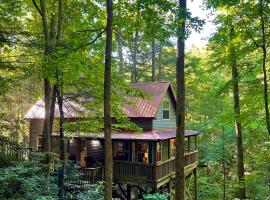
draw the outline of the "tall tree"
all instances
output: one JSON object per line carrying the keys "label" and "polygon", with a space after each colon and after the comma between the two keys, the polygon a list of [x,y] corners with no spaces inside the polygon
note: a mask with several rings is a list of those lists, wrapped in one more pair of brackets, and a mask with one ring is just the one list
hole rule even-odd
{"label": "tall tree", "polygon": [[131,72],[131,83],[137,83],[138,79],[137,65],[138,59],[137,55],[138,53],[138,47],[139,33],[137,29],[135,32],[135,34],[133,40],[133,48],[131,48],[132,59]]}
{"label": "tall tree", "polygon": [[152,62],[151,64],[152,74],[151,79],[153,83],[156,79],[156,72],[155,74],[156,68],[156,43],[155,39],[153,39],[151,45],[151,58]]}
{"label": "tall tree", "polygon": [[58,188],[59,186],[58,195],[59,199],[62,200],[64,199],[64,181],[65,163],[65,147],[64,130],[64,126],[63,128],[64,123],[64,119],[63,102],[63,86],[62,75],[61,77],[58,73],[57,78],[57,83],[56,87],[57,101],[59,108],[60,119],[59,120],[59,140],[60,138],[59,144],[59,148],[61,165],[59,169],[58,182]]}
{"label": "tall tree", "polygon": [[261,40],[262,38],[261,48],[263,53],[262,62],[263,77],[264,87],[264,99],[265,115],[267,130],[270,135],[270,123],[269,104],[268,99],[269,101],[268,92],[268,82],[266,66],[267,54],[266,36],[265,23],[265,17],[266,19],[264,8],[264,2],[263,0],[259,0],[259,11],[260,15],[261,31]]}
{"label": "tall tree", "polygon": [[234,27],[232,27],[230,31],[230,61],[232,78],[233,90],[234,109],[235,121],[235,128],[237,144],[237,171],[239,182],[239,186],[238,197],[241,199],[246,199],[245,182],[244,171],[245,173],[244,166],[243,150],[242,133],[242,127],[240,119],[240,103],[239,86],[238,84],[239,80],[239,76],[237,64],[235,47],[234,40],[235,34]]}
{"label": "tall tree", "polygon": [[[44,151],[51,152],[51,131],[53,120],[53,114],[51,114],[54,110],[55,97],[53,90],[54,88],[50,82],[50,78],[46,72],[46,68],[47,64],[46,61],[50,55],[54,50],[57,44],[60,39],[60,36],[62,28],[62,1],[60,0],[58,2],[58,7],[57,5],[58,10],[54,12],[54,11],[51,12],[51,16],[49,19],[48,15],[49,13],[44,0],[40,0],[40,5],[35,1],[37,0],[32,0],[33,4],[40,15],[42,20],[43,33],[44,37],[44,62],[43,67],[45,72],[44,75],[44,87],[45,109],[45,114],[43,130],[44,144]],[[50,6],[54,9],[54,3]],[[58,16],[54,13],[58,12]],[[48,21],[50,21],[50,26],[48,22]],[[53,109],[53,111],[50,110]],[[57,20],[57,25],[56,23]]]}
{"label": "tall tree", "polygon": [[184,150],[185,146],[184,143],[185,121],[185,77],[184,73],[185,55],[185,36],[186,36],[185,32],[186,24],[185,26],[186,12],[187,12],[186,7],[186,0],[179,0],[179,12],[178,16],[177,39],[177,51],[176,74],[177,95],[176,112],[176,144],[175,173],[175,182],[176,180],[175,188],[176,200],[184,200],[185,196],[185,183],[184,162]]}
{"label": "tall tree", "polygon": [[113,12],[113,7],[112,0],[106,0],[107,15],[106,36],[106,40],[105,61],[104,84],[104,129],[105,151],[105,182],[104,199],[107,200],[111,200],[112,198],[112,178],[113,174],[112,169],[112,142],[111,137],[112,127],[111,122],[112,124],[111,117],[111,74],[112,52],[112,34]]}

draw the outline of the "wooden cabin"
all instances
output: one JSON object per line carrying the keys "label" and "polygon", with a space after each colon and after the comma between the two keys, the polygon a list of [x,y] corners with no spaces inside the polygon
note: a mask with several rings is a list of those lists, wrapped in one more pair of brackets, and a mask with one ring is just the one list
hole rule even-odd
{"label": "wooden cabin", "polygon": [[[138,98],[134,99],[134,105],[127,104],[123,107],[123,111],[129,119],[143,129],[143,133],[138,133],[123,130],[112,134],[113,148],[113,178],[115,183],[121,187],[125,185],[127,189],[125,196],[129,196],[130,187],[136,187],[143,191],[157,191],[162,188],[172,189],[171,183],[174,179],[175,175],[176,122],[175,110],[176,102],[170,82],[154,82],[148,83],[133,84],[132,87],[141,89],[147,93],[151,98],[144,99]],[[93,183],[103,178],[104,156],[104,138],[102,134],[86,133],[73,133],[68,142],[68,158],[79,165],[83,174],[81,183]],[[25,117],[30,123],[30,141],[29,146],[34,150],[42,150],[42,133],[44,114],[44,103],[40,99],[28,112]],[[198,161],[197,139],[198,131],[186,130],[185,135],[186,142],[184,163],[186,177],[196,172]],[[83,106],[70,100],[65,100],[64,105],[65,119],[69,121],[81,119],[81,113]],[[58,133],[53,133],[53,148],[57,153],[58,147]],[[59,118],[59,112],[56,105],[55,118]]]}

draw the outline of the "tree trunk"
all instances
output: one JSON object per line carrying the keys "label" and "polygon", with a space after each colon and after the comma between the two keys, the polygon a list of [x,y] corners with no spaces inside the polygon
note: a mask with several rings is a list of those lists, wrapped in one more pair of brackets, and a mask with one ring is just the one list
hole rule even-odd
{"label": "tree trunk", "polygon": [[152,68],[152,75],[151,77],[153,83],[156,79],[155,73],[156,67],[156,50],[155,39],[153,39],[151,46],[151,52]]}
{"label": "tree trunk", "polygon": [[232,75],[233,91],[234,108],[235,120],[235,125],[237,144],[237,172],[240,186],[238,192],[238,197],[241,199],[246,199],[245,181],[244,172],[243,148],[242,139],[242,131],[240,119],[239,120],[240,114],[240,106],[239,87],[238,83],[239,79],[238,70],[236,61],[234,43],[233,45],[234,33],[234,28],[231,28],[230,38],[231,40],[231,50],[230,51],[231,55],[231,71]]}
{"label": "tree trunk", "polygon": [[[62,0],[58,0],[58,12],[57,31],[56,28],[56,23],[55,14],[52,14],[51,18],[50,29],[49,31],[47,14],[46,9],[45,2],[44,0],[40,0],[40,8],[36,2],[36,0],[32,0],[33,3],[36,9],[39,13],[41,17],[44,37],[44,55],[46,56],[50,54],[53,50],[56,47],[54,46],[59,44],[61,34],[62,26],[62,10],[63,12],[62,4]],[[51,150],[51,135],[53,123],[54,116],[55,100],[55,91],[52,90],[52,86],[50,82],[48,77],[44,77],[44,85],[45,111],[43,131],[44,142],[44,146],[43,150],[46,152],[50,152]]]}
{"label": "tree trunk", "polygon": [[262,37],[262,46],[261,46],[263,53],[262,63],[263,73],[264,91],[264,98],[265,116],[266,124],[268,133],[270,134],[270,118],[269,114],[268,97],[268,87],[267,72],[266,67],[267,51],[266,42],[265,25],[264,17],[263,4],[263,0],[260,0],[260,13]]}
{"label": "tree trunk", "polygon": [[48,78],[44,78],[44,95],[45,101],[44,99],[45,107],[45,114],[44,119],[43,132],[43,136],[44,144],[43,151],[47,152],[51,152],[51,142],[50,129],[51,125],[50,127],[51,105],[51,85]]}
{"label": "tree trunk", "polygon": [[50,119],[49,125],[50,123],[50,139],[52,142],[52,134],[54,121],[55,107],[56,99],[56,95],[57,89],[55,85],[52,89],[51,95],[51,99],[50,112],[50,117],[49,121]]}
{"label": "tree trunk", "polygon": [[163,47],[162,44],[160,44],[159,49],[158,64],[158,80],[161,81],[162,77],[161,79],[162,75],[162,71],[161,66],[162,68],[161,63],[161,59]]}
{"label": "tree trunk", "polygon": [[[47,76],[44,79],[44,95],[45,101],[44,99],[45,107],[45,112],[44,121],[43,132],[44,144],[43,151],[48,152],[52,151],[51,150],[51,146],[50,125],[50,117],[51,97],[51,85],[49,80]],[[40,9],[37,5],[36,1],[34,0],[33,1],[33,2],[36,8],[40,14],[42,19],[43,32],[44,36],[44,55],[48,55],[51,49],[50,44],[49,31],[46,11],[45,4],[44,0],[40,0]]]}
{"label": "tree trunk", "polygon": [[65,163],[65,150],[64,131],[63,127],[64,121],[63,102],[63,84],[61,80],[59,79],[63,78],[58,76],[57,85],[57,97],[59,109],[60,116],[59,123],[59,130],[60,138],[59,136],[60,144],[60,159],[61,165],[59,169],[58,182],[58,196],[60,200],[63,200],[64,198],[64,181]]}
{"label": "tree trunk", "polygon": [[138,30],[136,30],[134,40],[134,45],[132,53],[132,60],[133,60],[131,72],[131,83],[137,83],[138,78],[137,75],[138,75],[137,72],[137,61],[138,45],[138,39],[139,35]]}
{"label": "tree trunk", "polygon": [[122,42],[120,38],[116,37],[117,46],[118,48],[119,64],[119,71],[122,76],[124,73],[124,62],[123,53]]}
{"label": "tree trunk", "polygon": [[[178,33],[177,42],[177,56],[176,71],[177,93],[176,116],[176,146],[175,171],[176,175],[175,180],[176,180],[175,189],[175,200],[184,200],[185,196],[185,184],[184,161],[184,146],[185,148],[184,142],[185,120],[185,82],[184,77],[185,79],[184,71],[185,49],[185,16],[182,16],[181,23],[177,29]],[[186,0],[179,0],[179,13],[182,13],[186,11]]]}
{"label": "tree trunk", "polygon": [[111,200],[112,198],[112,179],[113,175],[112,168],[112,151],[111,128],[111,73],[112,51],[112,29],[113,13],[112,0],[106,0],[107,15],[106,36],[106,41],[105,62],[104,85],[104,129],[105,151],[105,180],[104,199],[107,200]]}

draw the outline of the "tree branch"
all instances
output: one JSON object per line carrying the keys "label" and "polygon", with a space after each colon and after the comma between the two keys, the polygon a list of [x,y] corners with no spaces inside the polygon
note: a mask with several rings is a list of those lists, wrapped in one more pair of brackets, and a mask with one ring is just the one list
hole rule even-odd
{"label": "tree branch", "polygon": [[248,29],[247,25],[243,17],[240,13],[238,13],[243,23],[244,27],[246,31],[246,32],[257,48],[261,48],[262,46],[258,44]]}
{"label": "tree branch", "polygon": [[104,30],[98,34],[93,40],[88,43],[82,45],[76,48],[70,50],[57,57],[54,59],[52,60],[55,60],[65,56],[70,53],[78,50],[83,48],[96,42],[97,40],[106,30]]}
{"label": "tree branch", "polygon": [[74,31],[78,33],[89,32],[94,32],[98,31],[105,30],[105,27],[101,27],[103,28],[93,29],[89,29],[76,31]]}
{"label": "tree branch", "polygon": [[42,16],[42,11],[41,10],[38,6],[36,0],[32,0],[33,3],[35,7],[41,16]]}

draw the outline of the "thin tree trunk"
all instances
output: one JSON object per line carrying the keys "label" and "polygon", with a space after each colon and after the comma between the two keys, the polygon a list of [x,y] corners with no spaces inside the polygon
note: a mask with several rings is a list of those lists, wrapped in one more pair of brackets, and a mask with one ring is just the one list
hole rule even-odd
{"label": "thin tree trunk", "polygon": [[120,38],[116,37],[117,47],[118,47],[117,51],[118,49],[119,64],[119,71],[122,76],[124,73],[124,62],[123,53],[122,42]]}
{"label": "thin tree trunk", "polygon": [[65,150],[64,131],[63,127],[64,121],[63,102],[63,84],[61,80],[59,79],[63,78],[58,76],[57,85],[57,97],[59,109],[60,116],[59,123],[59,128],[60,138],[59,136],[60,142],[60,157],[61,165],[59,169],[58,182],[58,196],[60,200],[63,200],[64,198],[64,181],[65,163]]}
{"label": "thin tree trunk", "polygon": [[266,68],[267,50],[266,42],[265,25],[264,17],[263,4],[263,0],[260,0],[260,14],[261,22],[262,40],[262,46],[261,46],[263,53],[262,65],[263,71],[264,92],[264,98],[265,116],[266,124],[268,133],[270,134],[270,118],[269,114],[268,97],[268,87],[267,72]]}
{"label": "thin tree trunk", "polygon": [[223,167],[222,165],[223,169],[223,200],[226,200],[226,168],[225,153],[225,135],[224,126],[222,129],[223,149],[222,147],[223,157],[223,161],[222,159],[223,165],[222,163]]}
{"label": "thin tree trunk", "polygon": [[[51,17],[50,29],[49,31],[48,20],[46,10],[45,2],[44,0],[40,0],[40,5],[39,7],[36,1],[37,0],[32,0],[33,3],[36,9],[39,13],[41,15],[42,23],[44,38],[44,55],[46,56],[50,54],[53,50],[54,47],[59,43],[62,27],[62,0],[58,0],[58,17],[57,32],[56,29],[56,22],[55,15],[54,13]],[[44,142],[44,146],[43,150],[46,152],[50,152],[51,150],[51,135],[53,123],[54,115],[54,111],[55,105],[53,105],[55,102],[55,95],[51,84],[48,77],[44,77],[44,87],[45,109],[45,113],[43,131]]]}
{"label": "thin tree trunk", "polygon": [[162,68],[161,63],[161,59],[163,47],[162,44],[160,44],[159,49],[158,64],[158,80],[161,81],[162,77],[161,79],[162,75],[162,71],[161,66]]}
{"label": "thin tree trunk", "polygon": [[[181,25],[179,25],[177,31],[178,31],[177,36],[178,34],[177,41],[177,56],[176,71],[177,93],[176,116],[176,146],[175,171],[176,175],[175,180],[176,180],[175,189],[175,200],[184,200],[185,196],[185,184],[184,161],[184,146],[185,148],[184,142],[185,120],[185,82],[184,77],[185,79],[184,71],[185,49],[185,16],[181,16],[183,17]],[[179,13],[182,13],[186,11],[186,0],[179,0]]]}
{"label": "thin tree trunk", "polygon": [[131,83],[137,83],[138,78],[137,75],[138,75],[137,72],[137,61],[138,45],[138,41],[139,35],[138,30],[136,30],[134,40],[134,46],[132,54],[132,60],[133,60],[131,72]]}
{"label": "thin tree trunk", "polygon": [[[51,28],[51,37],[49,37],[54,39],[52,40],[55,40],[56,47],[60,45],[61,34],[62,28],[62,22],[63,16],[62,18],[63,12],[62,0],[58,0],[58,15],[57,26],[57,30],[55,30],[55,25],[56,27],[55,20],[52,19]],[[50,137],[52,137],[53,125],[54,121],[55,105],[57,93],[57,89],[55,84],[52,89],[51,99],[50,112]],[[56,74],[56,79],[60,78],[58,76],[57,78],[58,74]],[[55,16],[51,17],[54,18]]]}
{"label": "thin tree trunk", "polygon": [[156,50],[155,39],[153,39],[151,45],[151,52],[152,68],[152,75],[151,77],[153,83],[156,79],[155,73],[156,67]]}
{"label": "thin tree trunk", "polygon": [[52,142],[52,134],[54,121],[55,107],[56,99],[56,95],[57,89],[55,85],[52,89],[51,101],[50,110],[50,123],[49,121],[50,125],[50,139]]}
{"label": "thin tree trunk", "polygon": [[112,198],[112,179],[113,175],[112,168],[112,155],[111,124],[111,73],[112,51],[112,29],[113,13],[113,9],[112,0],[106,0],[107,15],[106,36],[106,41],[105,62],[104,85],[104,129],[105,151],[105,180],[104,199],[107,200],[111,200]]}
{"label": "thin tree trunk", "polygon": [[45,114],[44,119],[43,132],[43,136],[44,144],[43,151],[47,152],[51,152],[51,145],[50,126],[51,101],[51,85],[48,78],[44,78],[44,90],[45,102],[44,100],[45,106]]}
{"label": "thin tree trunk", "polygon": [[245,181],[244,172],[244,163],[243,154],[242,133],[242,129],[240,119],[239,120],[240,114],[240,104],[239,91],[239,87],[238,83],[239,79],[238,71],[235,54],[235,50],[233,42],[234,36],[234,28],[231,28],[231,32],[230,35],[232,44],[231,45],[231,71],[232,75],[233,91],[234,108],[235,120],[235,125],[237,144],[237,172],[240,186],[238,192],[238,197],[241,199],[246,199]]}
{"label": "thin tree trunk", "polygon": [[[44,84],[45,112],[44,121],[43,132],[44,146],[43,150],[46,152],[50,152],[51,150],[51,145],[50,126],[50,115],[51,95],[51,85],[49,80],[46,76],[44,79]],[[44,55],[48,55],[51,49],[50,44],[49,28],[48,27],[47,16],[46,11],[45,4],[44,0],[40,0],[40,9],[38,6],[35,0],[33,0],[33,2],[36,8],[40,14],[42,19],[43,32],[44,36]]]}

